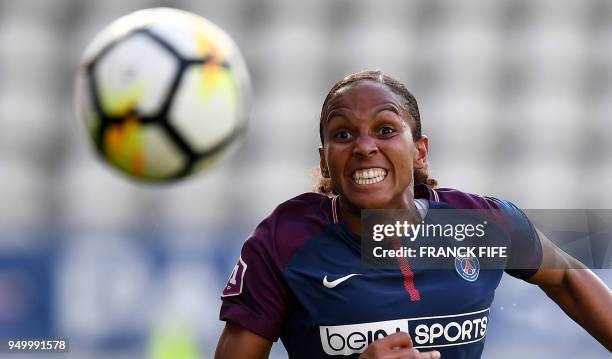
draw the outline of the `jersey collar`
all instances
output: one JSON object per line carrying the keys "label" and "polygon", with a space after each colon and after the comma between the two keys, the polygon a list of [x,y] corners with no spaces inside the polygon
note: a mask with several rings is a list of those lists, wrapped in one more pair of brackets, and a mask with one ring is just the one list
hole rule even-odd
{"label": "jersey collar", "polygon": [[440,199],[438,194],[436,190],[424,184],[419,184],[414,187],[414,195],[415,199],[420,198],[426,199],[432,202],[436,202],[436,203],[440,202]]}
{"label": "jersey collar", "polygon": [[[436,190],[424,184],[419,184],[414,187],[414,199],[425,199],[429,201],[429,208],[433,208],[444,207],[440,202],[439,196]],[[336,195],[331,198],[331,208],[332,220],[334,224],[338,224],[341,221],[339,205],[339,197],[340,196]]]}

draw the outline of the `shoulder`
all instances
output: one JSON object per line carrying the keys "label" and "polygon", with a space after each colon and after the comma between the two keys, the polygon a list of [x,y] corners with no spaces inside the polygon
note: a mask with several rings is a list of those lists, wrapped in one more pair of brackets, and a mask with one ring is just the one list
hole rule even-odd
{"label": "shoulder", "polygon": [[325,222],[331,220],[332,210],[332,199],[323,194],[312,192],[306,192],[290,199],[278,205],[269,217],[279,220],[304,221],[304,222],[315,221],[323,221]]}
{"label": "shoulder", "polygon": [[465,192],[450,188],[441,188],[435,190],[439,198],[439,202],[453,209],[459,209],[476,210],[473,212],[481,216],[485,216],[493,220],[505,230],[510,233],[521,233],[524,237],[527,230],[529,237],[535,237],[534,233],[533,225],[525,213],[513,203],[507,200],[489,196],[484,196]]}
{"label": "shoulder", "polygon": [[465,209],[501,210],[518,209],[515,205],[506,200],[493,197],[474,194],[451,188],[439,188],[434,190],[437,194],[440,202],[447,204],[450,208]]}
{"label": "shoulder", "polygon": [[513,231],[513,227],[522,227],[527,224],[530,225],[529,220],[522,210],[508,200],[465,192],[456,189],[448,188],[440,188],[435,190],[440,203],[452,209],[467,210],[474,210],[476,214],[490,218],[507,231]]}
{"label": "shoulder", "polygon": [[243,249],[248,248],[257,248],[259,252],[264,252],[282,267],[288,262],[293,253],[311,238],[323,232],[326,226],[333,223],[332,199],[325,195],[312,192],[307,192],[286,201],[277,206],[272,213],[259,224],[253,233],[247,240]]}
{"label": "shoulder", "polygon": [[542,258],[542,252],[540,240],[534,226],[524,212],[508,200],[468,193],[449,188],[441,188],[435,190],[437,197],[442,204],[454,209],[470,209],[479,216],[485,216],[497,225],[489,228],[489,233],[496,233],[495,228],[499,229],[510,241],[510,256],[505,269],[508,274],[521,279],[529,278],[536,272],[540,265]]}

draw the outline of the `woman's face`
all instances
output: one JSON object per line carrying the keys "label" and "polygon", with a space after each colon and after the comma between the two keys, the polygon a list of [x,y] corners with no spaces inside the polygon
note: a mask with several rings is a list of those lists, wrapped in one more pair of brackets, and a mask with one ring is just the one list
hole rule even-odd
{"label": "woman's face", "polygon": [[341,89],[328,103],[323,115],[324,127],[324,146],[319,150],[322,172],[330,177],[334,188],[349,205],[357,209],[368,208],[409,208],[413,199],[413,177],[414,169],[425,165],[428,144],[425,136],[415,142],[411,130],[412,119],[404,107],[402,98],[385,85],[374,81],[362,80]]}

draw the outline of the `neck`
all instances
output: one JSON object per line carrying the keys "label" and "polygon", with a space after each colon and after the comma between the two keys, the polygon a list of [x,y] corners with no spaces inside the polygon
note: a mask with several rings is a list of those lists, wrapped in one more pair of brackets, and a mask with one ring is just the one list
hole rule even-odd
{"label": "neck", "polygon": [[[361,212],[362,208],[355,206],[349,202],[342,196],[339,197],[340,211],[342,219],[346,224],[349,230],[356,235],[361,235],[363,229],[363,225],[361,219]],[[385,208],[386,209],[404,209],[408,211],[407,221],[414,224],[419,223],[422,221],[420,214],[414,202],[413,192],[409,192],[409,197],[400,206]]]}

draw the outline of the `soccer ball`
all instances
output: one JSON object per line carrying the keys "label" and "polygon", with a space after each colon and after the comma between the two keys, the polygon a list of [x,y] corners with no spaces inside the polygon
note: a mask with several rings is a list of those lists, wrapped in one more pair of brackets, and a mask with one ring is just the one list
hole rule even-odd
{"label": "soccer ball", "polygon": [[135,179],[159,182],[179,179],[209,167],[220,158],[245,130],[246,126],[250,89],[247,69],[239,50],[232,40],[224,31],[205,19],[189,12],[168,8],[156,8],[138,11],[118,19],[97,35],[85,51],[77,77],[76,96],[77,111],[84,121],[95,148],[102,159],[113,167]]}

